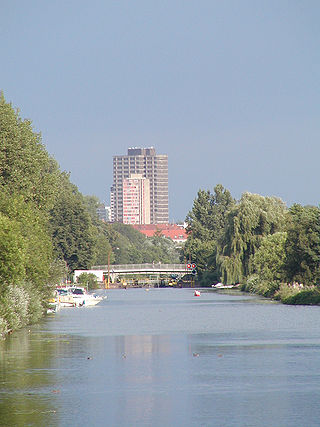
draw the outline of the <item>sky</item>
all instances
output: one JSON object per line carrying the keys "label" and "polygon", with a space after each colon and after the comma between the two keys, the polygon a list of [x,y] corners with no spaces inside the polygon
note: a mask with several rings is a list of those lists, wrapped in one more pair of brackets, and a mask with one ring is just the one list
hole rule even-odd
{"label": "sky", "polygon": [[70,172],[70,179],[84,195],[95,195],[108,205],[112,181],[112,156],[126,154],[129,147],[155,147],[157,154],[167,154],[169,166],[169,216],[171,222],[183,220],[191,209],[199,189],[212,191],[217,184],[222,184],[238,200],[245,191],[279,197],[289,206],[294,203],[319,205],[320,117],[320,2],[316,0],[140,0],[55,0],[0,0],[0,87],[7,101],[20,110],[21,117],[31,119],[35,131],[42,133],[42,141],[63,170]]}

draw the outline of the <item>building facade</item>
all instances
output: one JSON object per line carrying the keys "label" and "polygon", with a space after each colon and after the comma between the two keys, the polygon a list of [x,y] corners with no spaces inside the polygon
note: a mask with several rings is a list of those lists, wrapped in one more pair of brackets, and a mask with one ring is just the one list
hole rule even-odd
{"label": "building facade", "polygon": [[111,222],[111,210],[110,206],[105,206],[104,204],[100,204],[97,209],[97,214],[100,220],[104,222]]}
{"label": "building facade", "polygon": [[141,174],[131,174],[129,178],[125,178],[123,181],[123,223],[128,224],[150,224],[150,182],[148,178],[144,178]]}
{"label": "building facade", "polygon": [[150,192],[150,223],[153,224],[169,223],[168,194],[168,159],[167,155],[157,155],[154,148],[128,148],[127,155],[113,156],[113,184],[111,188],[110,202],[111,204],[111,220],[114,222],[124,222],[124,209],[123,190],[124,180],[129,178],[133,174],[137,174],[149,180]]}

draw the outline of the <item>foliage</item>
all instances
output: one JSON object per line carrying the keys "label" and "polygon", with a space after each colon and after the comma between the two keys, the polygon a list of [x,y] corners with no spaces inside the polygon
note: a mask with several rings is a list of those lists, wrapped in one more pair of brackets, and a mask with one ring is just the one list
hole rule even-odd
{"label": "foliage", "polygon": [[319,289],[315,288],[310,288],[312,289],[306,289],[289,296],[281,299],[281,302],[285,304],[296,305],[319,305],[320,303],[320,293]]}
{"label": "foliage", "polygon": [[213,195],[210,191],[199,190],[197,197],[194,201],[192,209],[186,217],[188,237],[187,241],[184,246],[182,258],[196,263],[198,272],[201,279],[204,270],[216,271],[217,267],[216,262],[217,248],[218,242],[223,232],[228,212],[234,206],[235,202],[229,191],[225,189],[220,183],[214,189]]}
{"label": "foliage", "polygon": [[107,236],[111,245],[114,257],[112,262],[115,264],[146,263],[158,262],[167,263],[174,263],[178,262],[180,253],[178,248],[172,240],[159,235],[149,238],[144,235],[130,225],[118,223],[104,225],[107,232]]}
{"label": "foliage", "polygon": [[82,197],[85,204],[87,211],[89,214],[91,218],[92,222],[95,226],[99,226],[100,222],[99,217],[97,213],[97,210],[100,204],[99,198],[93,195],[86,195]]}
{"label": "foliage", "polygon": [[79,275],[77,279],[78,284],[88,288],[88,290],[92,290],[98,288],[98,283],[96,275],[92,273],[83,273]]}
{"label": "foliage", "polygon": [[225,228],[222,237],[219,241],[218,263],[220,267],[222,275],[222,280],[226,283],[233,283],[242,282],[246,277],[254,272],[253,261],[253,257],[257,249],[260,247],[263,237],[284,229],[286,214],[287,210],[285,205],[280,199],[273,197],[264,197],[256,194],[244,193],[241,198],[238,204],[234,206],[228,215]]}
{"label": "foliage", "polygon": [[66,281],[68,278],[68,270],[66,262],[64,260],[55,258],[51,263],[49,271],[49,275],[47,281],[48,284],[53,285],[57,285],[62,283],[66,283]]}
{"label": "foliage", "polygon": [[289,281],[296,281],[308,284],[317,283],[320,279],[320,210],[318,207],[310,206],[301,207],[303,206],[296,204],[290,208],[287,226],[287,234],[288,236],[285,247],[287,256],[285,269]]}
{"label": "foliage", "polygon": [[203,287],[207,287],[212,285],[213,284],[218,282],[220,277],[219,278],[219,274],[217,270],[213,271],[204,271],[202,275],[201,274],[201,278],[199,281],[199,286]]}
{"label": "foliage", "polygon": [[20,237],[20,228],[17,221],[11,220],[0,212],[0,274],[1,292],[3,289],[4,285],[18,282],[23,279],[25,275],[26,260],[26,253],[25,242]]}
{"label": "foliage", "polygon": [[274,299],[281,301],[284,301],[293,296],[299,293],[301,290],[298,286],[294,286],[291,284],[285,283],[281,283],[278,290],[276,291],[274,295]]}
{"label": "foliage", "polygon": [[253,265],[254,271],[258,274],[261,281],[271,281],[276,280],[280,281],[285,279],[285,273],[284,271],[286,259],[285,246],[287,238],[287,232],[278,232],[265,236],[262,238],[260,246],[253,255]]}
{"label": "foliage", "polygon": [[61,183],[61,190],[51,214],[50,221],[53,244],[55,253],[57,258],[65,260],[70,271],[81,268],[89,268],[92,264],[94,258],[95,232],[88,212],[82,196],[74,185],[70,183],[66,176]]}
{"label": "foliage", "polygon": [[29,324],[38,320],[43,314],[42,296],[32,285],[25,283],[18,285],[10,284],[6,289],[6,292],[0,296],[0,336]]}
{"label": "foliage", "polygon": [[37,208],[47,212],[53,206],[55,198],[57,194],[57,185],[60,174],[58,166],[54,159],[49,156],[41,140],[41,135],[34,132],[30,121],[21,119],[18,112],[14,110],[10,104],[6,102],[2,93],[0,99],[0,187],[5,187],[6,191],[12,194],[17,192],[23,196],[25,201],[34,203]]}
{"label": "foliage", "polygon": [[258,274],[253,274],[247,278],[246,282],[242,285],[240,289],[244,291],[261,295],[265,297],[274,297],[275,293],[279,290],[280,282],[275,280],[262,280]]}

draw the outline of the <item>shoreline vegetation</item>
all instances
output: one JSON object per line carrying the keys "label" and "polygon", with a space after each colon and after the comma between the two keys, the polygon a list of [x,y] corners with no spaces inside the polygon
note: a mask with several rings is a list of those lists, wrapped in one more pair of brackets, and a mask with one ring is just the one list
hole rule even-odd
{"label": "shoreline vegetation", "polygon": [[268,286],[264,284],[257,282],[254,284],[252,282],[239,286],[239,290],[249,293],[254,294],[260,295],[267,298],[280,302],[287,305],[320,305],[320,291],[318,287],[314,285],[306,286],[302,284],[296,283],[291,284],[283,283],[279,284],[273,283]]}
{"label": "shoreline vegetation", "polygon": [[221,184],[216,185],[212,194],[209,190],[199,190],[191,210],[186,217],[188,238],[182,248],[163,236],[160,230],[152,237],[146,237],[129,225],[117,223],[111,224],[100,221],[96,212],[100,202],[97,197],[82,195],[53,157],[48,154],[40,134],[34,131],[30,120],[22,119],[18,110],[5,100],[4,94],[0,93],[0,338],[14,331],[37,321],[47,312],[48,302],[56,286],[71,280],[75,269],[89,269],[93,265],[144,263],[160,262],[164,263],[191,262],[196,264],[197,281],[201,287],[214,282],[229,284],[243,283],[242,290],[278,300],[285,304],[320,304],[320,292],[317,285],[320,281],[320,207],[295,204],[289,208],[280,198],[266,197],[245,192],[237,202]]}

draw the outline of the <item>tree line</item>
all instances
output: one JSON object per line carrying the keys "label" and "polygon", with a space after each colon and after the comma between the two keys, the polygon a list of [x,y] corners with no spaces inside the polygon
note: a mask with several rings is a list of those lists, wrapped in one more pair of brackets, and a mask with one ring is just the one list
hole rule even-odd
{"label": "tree line", "polygon": [[184,248],[184,257],[197,263],[200,282],[204,285],[221,281],[226,284],[241,284],[242,289],[278,299],[286,303],[320,303],[320,295],[317,286],[320,282],[320,208],[315,206],[303,206],[296,204],[288,208],[282,200],[276,197],[265,197],[258,194],[244,193],[238,202],[233,198],[228,190],[219,184],[211,191],[199,190],[193,206],[186,219],[187,223],[188,238]]}
{"label": "tree line", "polygon": [[170,240],[158,235],[148,238],[132,228],[123,224],[106,224],[99,220],[96,211],[100,202],[95,196],[83,196],[70,180],[69,174],[61,170],[57,162],[47,151],[40,135],[34,131],[30,120],[22,119],[19,111],[6,101],[3,92],[0,97],[0,336],[40,318],[45,311],[47,301],[54,287],[68,276],[70,278],[74,269],[87,269],[94,265],[105,265],[109,262],[114,263],[175,262],[179,261],[179,252]]}

